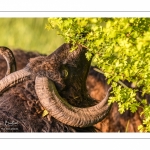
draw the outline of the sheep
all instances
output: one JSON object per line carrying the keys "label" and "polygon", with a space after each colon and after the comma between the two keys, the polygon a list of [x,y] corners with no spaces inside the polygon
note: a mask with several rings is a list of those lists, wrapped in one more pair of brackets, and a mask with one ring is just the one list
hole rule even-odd
{"label": "sheep", "polygon": [[[66,43],[61,46],[55,51],[51,54],[47,56],[38,56],[30,59],[26,66],[25,66],[20,70],[17,71],[15,67],[17,62],[15,62],[15,58],[13,54],[9,48],[5,47],[0,47],[1,53],[7,61],[7,72],[5,76],[0,81],[0,131],[3,132],[95,132],[97,131],[94,125],[95,124],[103,120],[108,114],[111,108],[111,105],[108,105],[107,101],[112,87],[109,87],[102,101],[98,103],[98,102],[89,95],[86,89],[86,80],[90,66],[91,62],[86,59],[85,54],[88,50],[80,45],[74,52],[70,52],[72,45]],[[8,55],[4,54],[7,53]]]}
{"label": "sheep", "polygon": [[[49,115],[41,118],[41,116],[39,112],[40,119],[45,119],[43,122],[45,121],[46,126],[43,128],[39,127],[38,131],[47,132],[45,131],[54,132],[106,132],[138,132],[137,128],[142,122],[142,118],[140,115],[140,108],[136,113],[132,113],[129,111],[124,112],[126,113],[120,114],[118,111],[118,104],[114,103],[111,108],[110,113],[101,121],[96,124],[92,127],[80,128],[68,126],[60,122],[58,124],[58,122],[55,118],[51,117],[50,116],[51,125],[47,120],[48,117],[49,119]],[[106,79],[103,74],[98,73],[93,69],[96,67],[90,67],[90,69],[86,82],[86,87],[89,95],[97,101],[101,101],[105,96],[109,86]],[[24,68],[28,62],[29,59],[32,58],[36,57],[41,56],[41,54],[33,52],[25,52],[23,51],[18,49],[13,51],[14,56],[15,56],[17,68],[19,70]],[[32,93],[33,89],[31,88],[34,84],[33,85],[31,80],[27,81],[26,80],[26,85],[32,85],[30,89],[32,89],[25,92],[29,95],[26,96],[24,90],[26,89],[25,87],[21,88],[22,90],[17,89],[17,91],[13,90],[13,94],[17,95],[17,98],[20,99],[25,100],[30,97],[33,99],[36,97],[37,102],[39,100],[38,99],[35,92]],[[8,124],[8,120],[4,120],[0,122],[1,131],[2,132],[18,132],[18,128],[11,128],[11,129],[5,126],[4,124]],[[7,71],[6,63],[3,58],[3,57],[0,56],[0,79],[2,79]],[[31,105],[28,104],[34,100],[31,100],[25,105],[27,109],[31,109]],[[76,106],[80,106],[80,102],[76,101],[77,102],[70,102]],[[149,101],[149,95],[146,95],[147,100]],[[42,106],[38,107],[42,114],[42,112],[41,107]],[[125,84],[129,86],[130,86],[130,84],[126,82]],[[32,129],[28,130],[26,131],[32,131],[30,130]],[[5,59],[7,59],[6,56]],[[19,87],[19,85],[16,86]],[[20,87],[22,86],[21,84]],[[22,131],[24,130],[19,130]]]}

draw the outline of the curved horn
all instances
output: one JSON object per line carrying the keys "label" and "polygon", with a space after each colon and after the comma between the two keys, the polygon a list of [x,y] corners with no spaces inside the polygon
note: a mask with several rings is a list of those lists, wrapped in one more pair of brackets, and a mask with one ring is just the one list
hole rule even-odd
{"label": "curved horn", "polygon": [[107,103],[109,92],[107,94],[105,98],[98,104],[94,106],[85,108],[80,108],[72,106],[63,99],[58,93],[55,86],[52,81],[48,80],[48,78],[46,77],[38,77],[37,75],[35,82],[35,89],[39,99],[41,103],[46,110],[51,113],[52,116],[63,123],[71,126],[80,127],[86,127],[95,124],[105,118],[108,113],[110,109],[110,107]]}
{"label": "curved horn", "polygon": [[23,82],[26,78],[30,76],[32,74],[27,70],[29,69],[25,68],[21,70],[20,70],[10,74],[10,75],[7,76],[0,80],[0,94],[4,93],[2,92],[9,88],[15,85],[20,82]]}
{"label": "curved horn", "polygon": [[15,58],[12,52],[9,48],[0,46],[0,54],[3,56],[7,63],[7,67],[6,76],[13,72],[17,70],[16,65],[16,63]]}

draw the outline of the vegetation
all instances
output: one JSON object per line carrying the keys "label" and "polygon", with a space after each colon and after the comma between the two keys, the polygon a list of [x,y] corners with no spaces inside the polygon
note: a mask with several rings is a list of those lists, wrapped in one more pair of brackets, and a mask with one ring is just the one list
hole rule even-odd
{"label": "vegetation", "polygon": [[[104,73],[108,80],[108,83],[111,84],[113,88],[112,92],[114,96],[110,97],[109,103],[118,102],[120,114],[129,109],[132,113],[136,112],[139,107],[142,108],[141,115],[144,117],[143,122],[138,128],[140,132],[150,132],[150,106],[147,101],[143,98],[136,97],[136,92],[141,92],[143,97],[146,94],[150,94],[150,43],[150,18],[49,18],[46,27],[49,30],[53,29],[57,30],[57,34],[61,35],[64,38],[66,42],[71,42],[74,46],[73,51],[76,44],[80,44],[88,48],[88,53],[87,51],[86,56],[89,60],[93,55],[93,61],[92,63],[98,67],[100,72]],[[133,84],[135,88],[130,88],[126,86],[123,82],[125,80]]]}
{"label": "vegetation", "polygon": [[48,32],[47,31],[44,27],[47,22],[47,18],[0,18],[0,24],[1,42],[1,46],[6,46],[12,49],[15,49],[20,48],[24,50],[31,51],[35,51],[39,52],[43,54],[49,54],[61,45],[64,41],[61,37],[57,35],[55,30]]}

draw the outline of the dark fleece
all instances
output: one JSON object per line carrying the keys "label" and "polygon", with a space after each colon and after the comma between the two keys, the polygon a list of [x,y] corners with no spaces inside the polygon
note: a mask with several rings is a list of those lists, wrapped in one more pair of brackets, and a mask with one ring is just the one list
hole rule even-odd
{"label": "dark fleece", "polygon": [[[35,84],[33,79],[30,79],[21,83],[20,83],[6,91],[3,95],[0,96],[0,132],[94,132],[97,130],[93,127],[79,128],[69,126],[62,123],[57,120],[49,115],[47,115],[43,117],[42,115],[44,110],[39,102],[39,101],[35,92],[34,85]],[[28,63],[30,58],[34,58],[35,57],[40,56],[40,58],[44,58],[37,53],[27,52],[26,52],[19,50],[15,50],[14,53],[16,59],[17,65],[18,70],[24,68],[27,63]],[[1,56],[0,59],[0,78],[4,77],[6,69],[6,65],[5,61]]]}

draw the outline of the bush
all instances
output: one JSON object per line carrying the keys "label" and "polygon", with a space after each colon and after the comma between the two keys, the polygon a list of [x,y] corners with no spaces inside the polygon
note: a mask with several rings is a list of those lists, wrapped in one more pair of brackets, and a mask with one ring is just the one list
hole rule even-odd
{"label": "bush", "polygon": [[[126,110],[130,110],[132,113],[136,112],[139,107],[142,108],[143,123],[138,128],[140,132],[150,132],[150,106],[147,101],[143,98],[145,94],[150,94],[150,43],[150,18],[49,18],[47,24],[45,28],[49,30],[53,29],[57,30],[57,34],[61,35],[65,40],[67,42],[72,42],[73,45],[80,44],[88,48],[88,52],[86,54],[87,59],[93,58],[92,64],[98,67],[100,72],[103,72],[107,78],[109,83],[113,88],[112,94],[114,95],[109,98],[109,103],[117,102],[118,104],[120,113],[122,113]],[[130,88],[122,82],[127,81],[134,85],[134,88]],[[141,92],[141,98],[137,97],[137,92]]]}

